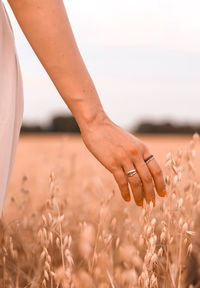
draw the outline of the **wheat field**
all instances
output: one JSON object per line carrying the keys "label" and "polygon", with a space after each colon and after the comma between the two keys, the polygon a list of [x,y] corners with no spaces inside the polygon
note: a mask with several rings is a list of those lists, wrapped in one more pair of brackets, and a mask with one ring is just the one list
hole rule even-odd
{"label": "wheat field", "polygon": [[170,288],[200,287],[199,255],[200,249],[199,233],[200,189],[199,157],[200,153],[199,135],[187,136],[154,136],[138,135],[146,143],[159,162],[163,170],[167,187],[167,195],[164,199],[157,196],[155,209],[150,205],[146,205],[142,208],[135,205],[132,197],[131,202],[125,202],[121,196],[113,176],[92,156],[84,145],[79,135],[61,134],[54,135],[21,135],[19,143],[13,173],[3,212],[3,216],[0,222],[0,287],[5,288],[40,287],[115,288],[161,287]]}

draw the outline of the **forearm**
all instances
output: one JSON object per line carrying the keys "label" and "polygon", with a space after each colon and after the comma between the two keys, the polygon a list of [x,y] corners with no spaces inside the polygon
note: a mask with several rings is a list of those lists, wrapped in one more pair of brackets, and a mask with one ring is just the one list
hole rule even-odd
{"label": "forearm", "polygon": [[81,130],[95,119],[105,117],[105,113],[102,106],[93,82],[88,72],[80,53],[75,40],[63,2],[64,1],[58,0],[8,0],[10,5],[20,26],[26,37],[43,66],[49,75],[61,96],[75,117]]}

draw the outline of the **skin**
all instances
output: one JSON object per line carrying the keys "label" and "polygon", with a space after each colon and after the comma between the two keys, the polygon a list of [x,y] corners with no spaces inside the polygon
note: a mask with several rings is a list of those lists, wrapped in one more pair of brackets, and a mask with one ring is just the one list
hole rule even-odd
{"label": "skin", "polygon": [[[82,139],[88,149],[113,175],[119,187],[122,196],[125,201],[130,201],[130,193],[132,192],[135,201],[137,205],[142,206],[144,198],[148,203],[152,200],[155,206],[155,189],[160,196],[165,196],[165,183],[161,169],[155,158],[147,164],[144,161],[151,153],[148,147],[138,138],[124,130],[113,122],[104,111],[94,84],[84,63],[73,34],[63,1],[59,0],[8,0],[9,4],[22,30],[41,63],[47,72],[64,101],[71,111],[75,118],[80,128]],[[135,168],[137,172],[134,176],[128,177],[127,172]]]}

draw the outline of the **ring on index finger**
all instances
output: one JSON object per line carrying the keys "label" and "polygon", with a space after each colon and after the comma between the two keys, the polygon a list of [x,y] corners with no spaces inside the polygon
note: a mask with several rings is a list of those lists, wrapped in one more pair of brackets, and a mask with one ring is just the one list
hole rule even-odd
{"label": "ring on index finger", "polygon": [[128,170],[127,175],[128,177],[132,177],[133,176],[137,173],[135,169],[133,169],[129,171]]}

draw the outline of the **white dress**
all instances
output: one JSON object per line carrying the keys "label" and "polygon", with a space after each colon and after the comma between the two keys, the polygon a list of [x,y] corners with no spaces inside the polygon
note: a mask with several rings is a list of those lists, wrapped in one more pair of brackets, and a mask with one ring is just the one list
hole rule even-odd
{"label": "white dress", "polygon": [[15,43],[13,31],[9,17],[2,1],[0,0],[0,219],[2,216],[2,211],[10,181],[14,164],[20,130],[22,122],[24,108],[23,87],[22,77],[15,46]]}

